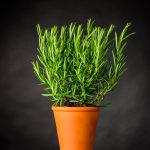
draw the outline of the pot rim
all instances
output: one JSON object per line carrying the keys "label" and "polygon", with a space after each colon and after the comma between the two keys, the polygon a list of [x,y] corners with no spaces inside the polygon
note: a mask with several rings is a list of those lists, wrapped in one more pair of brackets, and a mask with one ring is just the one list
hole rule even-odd
{"label": "pot rim", "polygon": [[94,111],[100,111],[100,108],[98,107],[72,107],[62,106],[64,107],[58,106],[53,106],[50,108],[54,111],[63,111],[67,112],[65,111],[70,112],[81,112]]}

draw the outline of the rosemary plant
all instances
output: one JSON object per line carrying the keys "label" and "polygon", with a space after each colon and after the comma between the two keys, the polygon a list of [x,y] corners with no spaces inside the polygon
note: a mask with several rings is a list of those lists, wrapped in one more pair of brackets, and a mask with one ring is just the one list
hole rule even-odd
{"label": "rosemary plant", "polygon": [[54,26],[50,29],[41,29],[40,25],[37,25],[37,30],[39,38],[39,45],[37,59],[36,61],[32,62],[34,71],[39,80],[41,84],[45,85],[46,94],[42,94],[43,96],[47,96],[53,101],[54,101],[53,105],[58,106],[101,106],[104,101],[104,97],[110,92],[114,90],[121,76],[126,70],[125,64],[127,55],[124,51],[124,49],[127,43],[127,38],[135,33],[128,33],[128,30],[132,23],[127,23],[123,30],[122,30],[120,34],[117,33],[113,24],[107,29],[94,25],[94,21],[88,18],[87,24],[85,28],[80,24],[72,23],[68,26],[62,26],[60,31],[57,26]]}

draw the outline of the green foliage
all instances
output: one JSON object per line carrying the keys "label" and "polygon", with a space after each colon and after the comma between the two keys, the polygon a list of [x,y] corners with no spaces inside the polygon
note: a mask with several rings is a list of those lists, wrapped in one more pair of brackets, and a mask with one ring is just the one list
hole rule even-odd
{"label": "green foliage", "polygon": [[107,29],[103,28],[99,26],[94,26],[94,20],[88,19],[86,29],[80,24],[72,23],[68,26],[62,26],[60,31],[57,26],[53,26],[50,30],[48,29],[41,29],[40,25],[37,25],[37,30],[39,38],[39,45],[37,59],[33,64],[34,71],[39,80],[45,87],[46,94],[41,95],[49,97],[53,101],[55,106],[104,106],[104,98],[107,93],[114,90],[121,76],[126,70],[125,64],[127,55],[123,52],[126,45],[127,38],[135,33],[128,33],[128,29],[132,25],[128,22],[120,34],[115,31],[114,25],[112,25]]}

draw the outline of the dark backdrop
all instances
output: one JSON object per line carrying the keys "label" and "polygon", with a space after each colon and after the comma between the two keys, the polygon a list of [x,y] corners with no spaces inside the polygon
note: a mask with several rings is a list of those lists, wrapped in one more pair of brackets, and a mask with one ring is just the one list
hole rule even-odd
{"label": "dark backdrop", "polygon": [[100,119],[97,128],[94,150],[149,150],[150,148],[150,134],[149,130],[150,122],[150,102],[149,95],[150,81],[149,77],[150,73],[149,68],[150,63],[149,50],[150,41],[149,40],[149,15],[148,17],[149,6],[147,2],[143,0],[139,2],[129,1],[102,0],[62,1],[44,1],[27,1],[13,2],[5,1],[5,3],[1,1],[0,5],[1,9],[0,27],[0,147],[4,150],[59,150],[58,142],[57,138],[55,125],[52,112],[50,108],[51,103],[49,99],[41,96],[43,89],[37,85],[38,82],[32,70],[31,61],[35,59],[36,55],[36,49],[38,45],[38,40],[35,27],[38,22],[44,27],[49,27],[54,24],[61,25],[67,24],[71,21],[75,21],[83,23],[90,17],[96,20],[96,24],[99,25],[108,27],[113,22],[119,29],[123,27],[127,21],[132,22],[133,26],[132,30],[137,32],[135,36],[129,40],[126,50],[128,54],[127,71],[122,78],[116,91],[106,97],[106,101],[112,102],[112,109],[104,110],[100,113]]}

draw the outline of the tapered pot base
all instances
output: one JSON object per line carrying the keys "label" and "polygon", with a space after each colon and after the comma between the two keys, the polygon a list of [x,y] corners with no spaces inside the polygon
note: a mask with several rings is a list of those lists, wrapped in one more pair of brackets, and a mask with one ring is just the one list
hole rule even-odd
{"label": "tapered pot base", "polygon": [[93,150],[93,145],[96,131],[96,127],[98,119],[100,109],[97,107],[54,107],[53,105],[52,109],[54,113],[54,115],[57,131],[60,148],[60,150]]}

